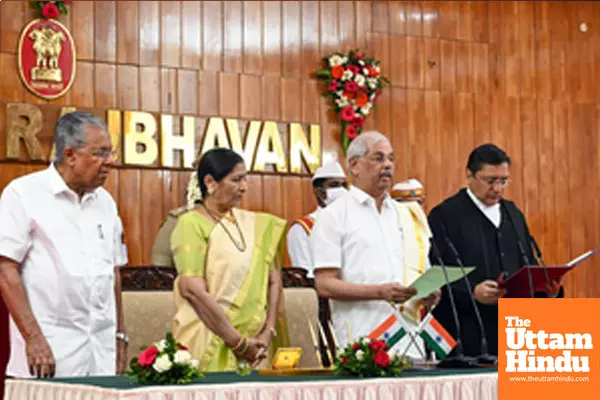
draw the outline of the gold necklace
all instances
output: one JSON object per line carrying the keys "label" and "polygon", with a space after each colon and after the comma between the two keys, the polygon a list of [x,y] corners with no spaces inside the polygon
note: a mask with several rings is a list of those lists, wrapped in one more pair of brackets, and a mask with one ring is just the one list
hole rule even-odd
{"label": "gold necklace", "polygon": [[216,223],[220,224],[223,229],[229,237],[232,242],[237,249],[241,252],[245,251],[247,247],[246,243],[245,238],[237,220],[231,211],[231,214],[239,235],[241,239],[241,244],[236,241],[231,233],[222,222],[221,219],[217,218],[207,207],[203,201],[202,206]]}

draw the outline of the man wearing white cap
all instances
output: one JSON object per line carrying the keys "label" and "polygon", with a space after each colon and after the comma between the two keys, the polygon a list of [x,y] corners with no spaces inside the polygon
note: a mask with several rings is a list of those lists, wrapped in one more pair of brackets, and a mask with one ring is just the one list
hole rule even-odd
{"label": "man wearing white cap", "polygon": [[348,183],[344,172],[340,164],[336,161],[331,161],[319,168],[312,177],[313,192],[318,203],[318,207],[315,211],[308,215],[300,218],[293,223],[287,235],[287,247],[292,262],[292,266],[307,269],[309,278],[313,276],[313,261],[314,259],[310,243],[310,236],[313,227],[318,218],[320,211],[347,192]]}
{"label": "man wearing white cap", "polygon": [[391,193],[391,197],[395,200],[401,202],[405,202],[414,201],[418,203],[422,206],[425,200],[425,195],[424,188],[420,181],[413,179],[409,179],[407,180],[396,184],[392,189]]}

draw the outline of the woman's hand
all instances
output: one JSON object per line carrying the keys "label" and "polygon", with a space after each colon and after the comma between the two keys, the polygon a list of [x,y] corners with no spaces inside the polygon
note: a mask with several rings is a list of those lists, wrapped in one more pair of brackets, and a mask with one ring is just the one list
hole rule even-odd
{"label": "woman's hand", "polygon": [[247,361],[251,364],[253,368],[257,367],[267,356],[268,348],[265,343],[257,338],[248,338],[247,341],[247,349],[241,354],[237,356],[241,359]]}
{"label": "woman's hand", "polygon": [[270,347],[272,340],[274,336],[273,332],[273,328],[269,328],[265,326],[261,331],[255,338],[263,343],[267,349]]}

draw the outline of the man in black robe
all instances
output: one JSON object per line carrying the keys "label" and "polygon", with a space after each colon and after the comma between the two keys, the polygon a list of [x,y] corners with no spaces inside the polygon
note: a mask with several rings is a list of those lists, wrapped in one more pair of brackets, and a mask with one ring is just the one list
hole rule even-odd
{"label": "man in black robe", "polygon": [[[475,299],[482,318],[487,339],[489,354],[498,355],[498,299],[506,293],[497,283],[498,278],[503,272],[510,276],[523,266],[537,264],[532,249],[532,239],[524,216],[512,201],[502,199],[505,189],[509,181],[511,160],[503,150],[492,144],[484,144],[473,150],[467,164],[467,176],[468,186],[432,209],[429,218],[434,244],[430,257],[433,266],[439,264],[439,253],[445,265],[455,266],[461,261],[467,267],[477,267],[468,277],[473,293],[469,292],[465,283],[461,280],[452,285],[461,327],[461,336],[464,354],[468,356],[481,355],[481,334],[470,297]],[[455,337],[457,332],[447,291],[444,287],[441,302],[434,311],[435,318]]]}

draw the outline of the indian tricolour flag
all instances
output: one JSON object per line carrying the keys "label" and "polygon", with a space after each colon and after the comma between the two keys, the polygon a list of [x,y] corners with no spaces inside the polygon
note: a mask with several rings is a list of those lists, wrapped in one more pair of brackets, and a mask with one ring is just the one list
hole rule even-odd
{"label": "indian tricolour flag", "polygon": [[402,324],[398,320],[396,316],[392,314],[369,334],[366,338],[374,339],[378,339],[382,340],[386,342],[389,348],[393,347],[399,341],[406,335],[406,331]]}
{"label": "indian tricolour flag", "polygon": [[420,332],[419,334],[440,359],[444,359],[452,350],[455,346],[456,342],[454,339],[430,313],[420,324]]}

